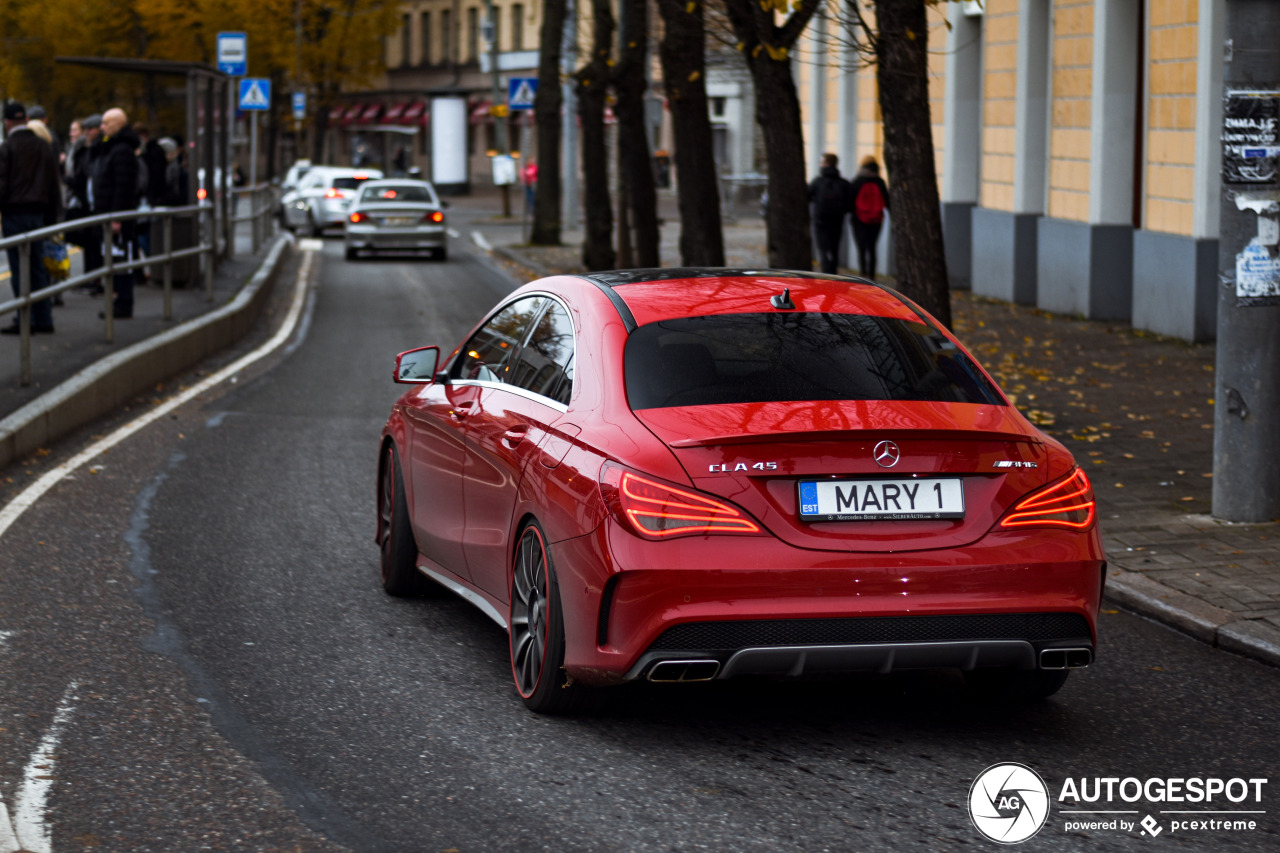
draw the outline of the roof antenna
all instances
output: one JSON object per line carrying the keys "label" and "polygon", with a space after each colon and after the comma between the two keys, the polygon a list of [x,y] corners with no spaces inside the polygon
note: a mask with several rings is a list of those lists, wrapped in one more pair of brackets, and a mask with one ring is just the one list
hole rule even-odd
{"label": "roof antenna", "polygon": [[770,303],[774,308],[787,310],[791,310],[797,307],[791,299],[789,292],[789,288],[784,287],[783,293],[779,295],[775,295],[770,298]]}

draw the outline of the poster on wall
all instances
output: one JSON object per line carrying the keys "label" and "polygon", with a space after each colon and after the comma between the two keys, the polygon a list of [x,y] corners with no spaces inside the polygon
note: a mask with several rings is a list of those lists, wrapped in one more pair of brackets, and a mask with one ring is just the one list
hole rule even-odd
{"label": "poster on wall", "polygon": [[1246,184],[1275,183],[1280,177],[1280,91],[1268,90],[1228,90],[1224,104],[1224,121],[1222,134],[1223,154],[1223,181],[1228,184]]}

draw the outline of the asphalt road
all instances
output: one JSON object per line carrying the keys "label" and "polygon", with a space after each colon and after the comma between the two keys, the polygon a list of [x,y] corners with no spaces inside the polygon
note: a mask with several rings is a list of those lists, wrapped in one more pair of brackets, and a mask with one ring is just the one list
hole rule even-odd
{"label": "asphalt road", "polygon": [[[397,390],[390,377],[394,353],[422,344],[452,345],[512,285],[455,239],[449,262],[343,261],[340,243],[330,239],[311,267],[312,295],[299,332],[289,347],[133,437],[49,492],[0,538],[0,795],[15,826],[18,800],[47,784],[48,813],[26,827],[47,826],[55,851],[333,850],[390,851],[788,851],[987,848],[966,811],[974,777],[991,764],[1015,760],[1038,770],[1055,796],[1066,777],[1269,777],[1280,764],[1280,673],[1110,608],[1101,618],[1100,659],[1047,703],[997,708],[973,702],[956,674],[928,672],[844,682],[750,683],[623,689],[595,717],[546,719],[528,714],[511,688],[504,634],[483,615],[453,596],[396,601],[380,592],[373,534],[378,433]],[[1258,829],[1227,834],[1166,830],[1154,838],[1112,830],[1065,831],[1061,804],[1025,850],[1280,849],[1274,789],[1260,803],[1093,805],[1171,820],[1161,809],[1253,809]],[[104,423],[0,483],[6,503],[28,481],[112,426]],[[272,317],[280,318],[298,263],[282,276]],[[153,404],[143,399],[122,421]]]}

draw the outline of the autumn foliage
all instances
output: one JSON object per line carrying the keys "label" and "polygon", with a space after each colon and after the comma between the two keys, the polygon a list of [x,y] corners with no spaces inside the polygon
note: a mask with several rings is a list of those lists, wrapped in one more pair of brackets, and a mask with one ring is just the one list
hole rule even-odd
{"label": "autumn foliage", "polygon": [[383,68],[383,39],[397,27],[397,0],[0,0],[0,24],[5,47],[0,53],[0,89],[5,97],[44,105],[57,126],[110,105],[122,105],[134,116],[153,120],[168,107],[167,88],[181,83],[174,77],[152,79],[136,74],[104,74],[97,70],[55,63],[55,56],[127,57],[215,63],[217,32],[242,30],[248,34],[249,75],[276,80],[275,98],[282,99],[298,83],[311,94],[312,115],[329,106],[340,89],[365,85]]}

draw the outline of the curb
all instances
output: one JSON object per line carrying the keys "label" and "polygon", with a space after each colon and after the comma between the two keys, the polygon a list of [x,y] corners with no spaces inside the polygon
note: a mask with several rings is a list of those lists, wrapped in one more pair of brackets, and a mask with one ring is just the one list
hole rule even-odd
{"label": "curb", "polygon": [[1138,572],[1116,569],[1109,572],[1104,597],[1137,613],[1168,625],[1206,643],[1280,667],[1280,630],[1259,620],[1242,619],[1232,612],[1212,605],[1150,579]]}
{"label": "curb", "polygon": [[552,275],[548,270],[504,246],[496,245],[491,245],[488,250],[489,253],[497,256],[530,272],[529,281],[548,277]]}
{"label": "curb", "polygon": [[292,254],[293,240],[281,236],[246,285],[227,305],[107,356],[0,420],[0,469],[63,436],[114,411],[146,389],[168,379],[247,335],[266,301],[283,260]]}

